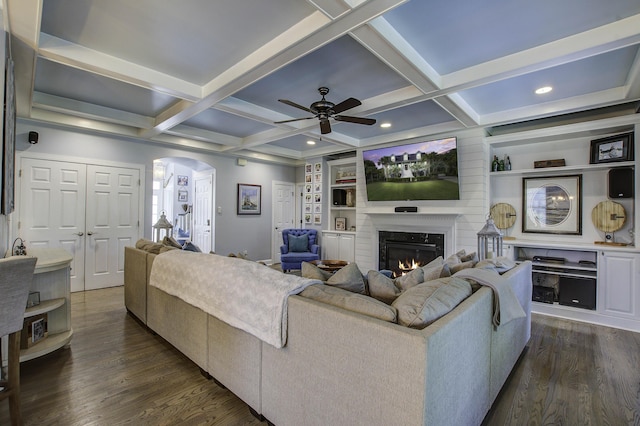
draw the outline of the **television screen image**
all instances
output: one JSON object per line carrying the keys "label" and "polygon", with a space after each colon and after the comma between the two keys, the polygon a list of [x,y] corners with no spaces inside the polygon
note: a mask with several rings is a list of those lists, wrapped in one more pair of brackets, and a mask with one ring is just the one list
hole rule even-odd
{"label": "television screen image", "polygon": [[433,200],[459,200],[457,141],[455,137],[442,139],[368,150],[363,150],[363,157],[367,196],[368,201]]}

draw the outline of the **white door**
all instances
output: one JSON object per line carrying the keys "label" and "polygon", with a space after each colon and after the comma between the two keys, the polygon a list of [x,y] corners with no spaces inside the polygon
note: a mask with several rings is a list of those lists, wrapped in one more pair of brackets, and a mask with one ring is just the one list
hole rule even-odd
{"label": "white door", "polygon": [[272,235],[272,259],[274,263],[280,263],[280,247],[283,243],[281,230],[294,227],[294,213],[295,215],[294,190],[295,187],[293,183],[274,182],[272,185],[273,200],[272,205],[273,230]]}
{"label": "white door", "polygon": [[124,264],[124,246],[135,246],[138,231],[139,170],[135,169],[88,165],[87,170],[86,227],[85,290],[116,286],[123,284]]}
{"label": "white door", "polygon": [[68,251],[73,257],[71,264],[71,291],[79,291],[84,289],[85,210],[86,186],[86,165],[82,164],[23,158],[20,167],[20,198],[18,234],[25,242],[28,252],[30,247],[41,247],[62,248]]}
{"label": "white door", "polygon": [[215,251],[214,241],[213,210],[214,200],[213,191],[214,171],[198,172],[195,175],[193,213],[193,227],[191,236],[193,243],[197,246],[204,252]]}
{"label": "white door", "polygon": [[22,158],[20,176],[20,201],[18,235],[24,239],[28,253],[29,247],[54,247],[63,248],[70,252],[73,258],[71,264],[71,289],[74,292],[123,284],[124,258],[124,245],[134,245],[139,235],[139,169],[89,165],[77,163],[27,158]]}

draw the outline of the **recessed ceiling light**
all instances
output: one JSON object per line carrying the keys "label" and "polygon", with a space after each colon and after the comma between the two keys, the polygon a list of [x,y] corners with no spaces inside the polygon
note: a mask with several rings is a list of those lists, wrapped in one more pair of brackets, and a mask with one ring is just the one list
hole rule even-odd
{"label": "recessed ceiling light", "polygon": [[316,143],[315,141],[311,140],[307,140],[306,144],[307,143],[309,145],[315,145]]}
{"label": "recessed ceiling light", "polygon": [[545,86],[537,89],[535,91],[536,94],[545,94],[550,92],[554,89],[550,86]]}
{"label": "recessed ceiling light", "polygon": [[391,123],[387,122],[383,122],[385,123],[381,123],[380,126],[382,128],[389,128],[391,127]]}

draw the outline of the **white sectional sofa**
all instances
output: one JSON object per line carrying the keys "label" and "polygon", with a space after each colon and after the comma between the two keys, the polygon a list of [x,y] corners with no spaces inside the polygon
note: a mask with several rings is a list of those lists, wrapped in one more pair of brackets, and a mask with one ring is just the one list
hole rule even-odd
{"label": "white sectional sofa", "polygon": [[148,279],[155,254],[131,247],[125,247],[125,304],[131,313],[186,355],[205,372],[248,404],[254,414],[278,426],[297,425],[480,425],[528,341],[530,336],[531,262],[524,262],[505,274],[526,315],[496,327],[492,323],[494,294],[490,288],[482,287],[441,318],[420,331],[310,299],[301,295],[288,296],[288,334],[286,346],[278,349],[150,285]]}

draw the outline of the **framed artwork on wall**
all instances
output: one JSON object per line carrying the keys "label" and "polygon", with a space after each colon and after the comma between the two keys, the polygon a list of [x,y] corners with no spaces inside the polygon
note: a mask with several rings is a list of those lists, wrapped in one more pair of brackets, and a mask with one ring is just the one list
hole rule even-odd
{"label": "framed artwork on wall", "polygon": [[237,187],[238,191],[237,198],[237,215],[261,215],[261,185],[245,184],[238,184]]}
{"label": "framed artwork on wall", "polygon": [[188,200],[188,191],[184,190],[179,190],[178,193],[178,201],[181,202],[187,202]]}
{"label": "framed artwork on wall", "polygon": [[530,233],[542,233],[576,235],[582,235],[581,207],[582,203],[582,175],[571,175],[569,176],[562,176],[527,178],[523,178],[523,212],[522,232]]}
{"label": "framed artwork on wall", "polygon": [[627,161],[631,161],[634,159],[633,144],[634,146],[633,133],[624,134],[593,140],[591,141],[590,154],[590,164],[606,163],[610,162]]}

